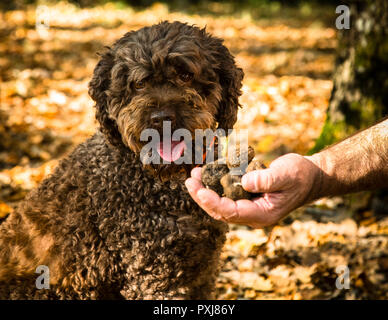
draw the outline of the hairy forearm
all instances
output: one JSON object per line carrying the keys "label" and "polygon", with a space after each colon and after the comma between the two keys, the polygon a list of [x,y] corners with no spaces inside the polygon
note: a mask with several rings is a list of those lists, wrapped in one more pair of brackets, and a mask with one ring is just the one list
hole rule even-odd
{"label": "hairy forearm", "polygon": [[360,191],[388,187],[388,121],[387,119],[379,123],[352,136],[308,158],[314,162],[320,169],[320,177],[312,192],[312,200],[327,196],[331,196]]}

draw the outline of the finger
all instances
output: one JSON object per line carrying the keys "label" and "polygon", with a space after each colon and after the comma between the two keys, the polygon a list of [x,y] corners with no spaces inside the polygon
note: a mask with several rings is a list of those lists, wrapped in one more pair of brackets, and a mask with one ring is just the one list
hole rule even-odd
{"label": "finger", "polygon": [[249,192],[254,193],[258,193],[279,191],[283,184],[283,179],[281,175],[277,174],[275,170],[268,168],[269,169],[258,170],[252,171],[245,174],[242,178],[241,182],[244,189]]}
{"label": "finger", "polygon": [[201,182],[194,178],[190,178],[185,181],[186,186],[191,196],[198,205],[211,216],[215,219],[219,220],[223,220],[222,216],[219,210],[215,210],[220,201],[220,198],[217,193],[212,190],[204,188]]}
{"label": "finger", "polygon": [[270,198],[265,196],[251,200],[239,200],[236,202],[231,199],[224,197],[220,198],[217,193],[212,190],[204,188],[200,181],[193,178],[186,179],[186,186],[190,194],[202,209],[215,219],[231,223],[247,225],[256,228],[260,228],[266,226],[271,225],[277,221],[279,215],[274,208],[276,206]]}
{"label": "finger", "polygon": [[203,186],[200,180],[198,180],[194,178],[188,178],[185,182],[186,187],[189,193],[194,200],[198,203],[198,199],[197,194],[198,190],[199,190],[204,187]]}
{"label": "finger", "polygon": [[267,211],[263,208],[261,204],[254,201],[246,200],[237,200],[236,203],[236,208],[232,216],[226,217],[227,222],[231,223],[247,225],[257,228],[259,228],[267,225],[269,221]]}
{"label": "finger", "polygon": [[198,167],[194,168],[193,168],[191,172],[191,177],[196,179],[200,181],[201,181],[201,176],[202,168]]}
{"label": "finger", "polygon": [[200,189],[197,194],[199,200],[199,204],[203,210],[204,210],[211,216],[215,219],[219,220],[226,221],[227,217],[233,215],[236,207],[235,203],[233,200],[224,197],[220,198],[218,194],[212,190],[208,189]]}
{"label": "finger", "polygon": [[[204,210],[211,216],[216,219],[225,221],[224,216],[232,215],[229,213],[235,210],[235,204],[233,200],[226,198],[220,198],[217,193],[209,189],[203,188],[203,185],[198,181],[201,181],[201,173],[202,169],[198,167],[191,170],[191,175],[193,179],[197,180],[197,182],[189,181],[187,182],[186,186],[193,198],[201,207]],[[193,191],[190,192],[189,187]]]}
{"label": "finger", "polygon": [[214,191],[206,189],[199,189],[197,195],[201,208],[205,210],[212,217],[217,220],[221,220],[230,223],[248,225],[257,228],[272,224],[274,220],[268,213],[262,203],[257,203],[247,200],[239,200],[236,202],[229,198],[225,197],[220,198]]}

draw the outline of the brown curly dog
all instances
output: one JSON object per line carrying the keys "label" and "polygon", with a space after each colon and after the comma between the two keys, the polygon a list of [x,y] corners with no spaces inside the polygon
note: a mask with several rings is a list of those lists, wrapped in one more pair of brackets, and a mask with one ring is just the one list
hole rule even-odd
{"label": "brown curly dog", "polygon": [[[89,94],[96,103],[96,117],[100,124],[99,131],[60,162],[54,173],[41,183],[0,226],[0,298],[5,299],[205,299],[211,297],[218,271],[219,255],[224,242],[227,225],[208,216],[190,198],[179,175],[175,175],[182,166],[165,164],[144,166],[140,158],[140,151],[146,142],[141,141],[141,132],[148,127],[160,130],[163,121],[170,121],[172,129],[184,128],[192,132],[196,129],[232,128],[236,120],[243,71],[235,66],[234,59],[220,39],[210,36],[205,30],[179,22],[162,23],[127,33],[101,55],[89,87]],[[38,286],[39,267],[47,266],[48,288]]]}

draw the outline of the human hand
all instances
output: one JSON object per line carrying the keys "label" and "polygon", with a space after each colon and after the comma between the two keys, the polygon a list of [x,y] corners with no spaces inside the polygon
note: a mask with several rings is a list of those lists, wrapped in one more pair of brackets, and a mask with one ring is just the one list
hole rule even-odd
{"label": "human hand", "polygon": [[267,169],[253,171],[246,174],[242,177],[242,185],[245,190],[254,193],[263,193],[261,197],[250,200],[240,200],[234,201],[225,197],[221,197],[214,191],[204,187],[201,181],[201,168],[194,168],[191,173],[191,178],[188,178],[185,183],[190,194],[200,207],[216,220],[221,220],[230,223],[242,224],[257,228],[269,226],[277,222],[293,210],[316,198],[321,182],[321,171],[318,165],[318,159],[313,157],[304,157],[297,154],[287,154],[273,161]]}

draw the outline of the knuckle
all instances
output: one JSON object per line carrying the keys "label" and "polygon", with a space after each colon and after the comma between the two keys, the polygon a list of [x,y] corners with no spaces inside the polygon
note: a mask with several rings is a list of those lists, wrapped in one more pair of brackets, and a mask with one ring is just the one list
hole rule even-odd
{"label": "knuckle", "polygon": [[226,222],[231,223],[238,223],[239,219],[239,215],[238,212],[234,211],[233,213],[227,216],[222,217],[224,218]]}

